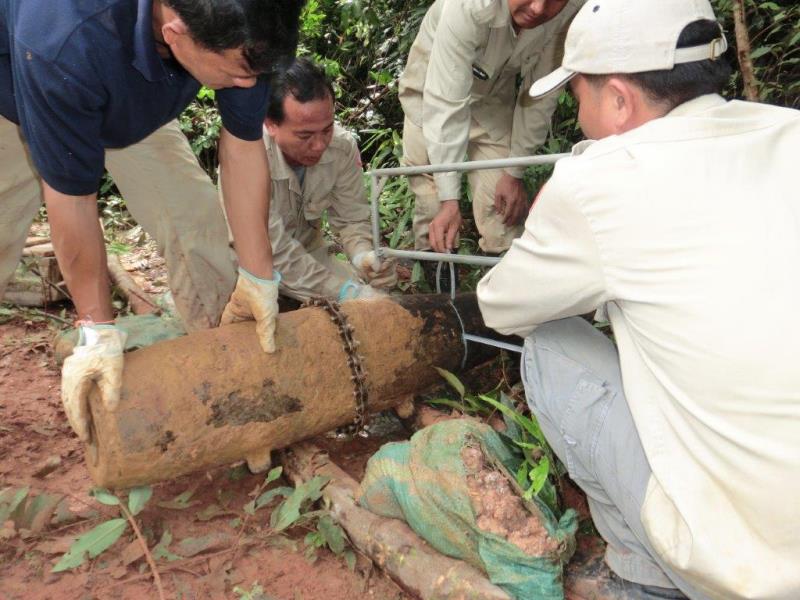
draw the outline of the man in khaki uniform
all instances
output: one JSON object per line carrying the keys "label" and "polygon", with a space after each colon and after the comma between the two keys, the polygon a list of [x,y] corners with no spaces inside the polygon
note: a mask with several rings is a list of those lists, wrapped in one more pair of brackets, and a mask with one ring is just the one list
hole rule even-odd
{"label": "man in khaki uniform", "polygon": [[[800,368],[800,321],[794,317],[800,298],[800,199],[795,181],[800,144],[800,111],[724,99],[717,94],[728,82],[730,69],[720,57],[727,47],[708,0],[592,0],[577,14],[567,36],[563,66],[533,85],[532,95],[549,93],[569,82],[579,102],[579,121],[586,136],[599,141],[578,144],[570,157],[559,162],[532,209],[523,234],[477,288],[485,323],[501,332],[526,337],[521,368],[528,401],[552,447],[587,494],[594,522],[607,543],[606,562],[641,597],[681,597],[676,587],[691,598],[800,598]],[[599,309],[611,322],[618,348],[578,316]]]}
{"label": "man in khaki uniform", "polygon": [[[559,65],[567,25],[584,0],[436,0],[424,18],[399,81],[399,96],[405,115],[403,138],[405,164],[411,166],[462,162],[466,155],[471,161],[532,155],[546,139],[557,98],[533,100],[525,93],[531,82]],[[479,244],[485,253],[503,253],[520,233],[528,202],[522,179],[524,168],[471,171],[469,177],[475,222],[481,237]],[[461,194],[461,174],[450,172],[410,177],[410,186],[416,197],[414,222],[415,248],[442,251],[454,248],[461,221],[458,200]],[[522,88],[517,95],[517,78],[522,77]]]}
{"label": "man in khaki uniform", "polygon": [[[373,297],[383,294],[375,288],[392,288],[396,282],[394,261],[379,261],[373,250],[369,206],[366,196],[359,152],[354,137],[334,121],[334,95],[330,82],[320,68],[307,59],[297,59],[288,69],[273,77],[264,137],[271,170],[271,199],[269,231],[275,269],[281,274],[280,293],[301,301],[318,295],[340,300]],[[337,233],[349,263],[337,258],[331,245],[323,239],[322,220],[324,212],[332,230]]]}

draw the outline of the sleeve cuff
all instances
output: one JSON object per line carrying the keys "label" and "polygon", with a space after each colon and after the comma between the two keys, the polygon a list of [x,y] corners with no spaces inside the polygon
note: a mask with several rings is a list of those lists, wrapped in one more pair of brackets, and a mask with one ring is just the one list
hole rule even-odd
{"label": "sleeve cuff", "polygon": [[100,177],[93,180],[78,180],[64,177],[45,172],[40,169],[39,172],[43,180],[51,187],[58,192],[66,195],[75,196],[83,196],[96,194],[98,190],[100,181]]}
{"label": "sleeve cuff", "polygon": [[504,172],[510,175],[515,178],[520,179],[524,178],[524,173],[527,167],[504,167]]}
{"label": "sleeve cuff", "polygon": [[459,199],[461,194],[461,178],[459,172],[449,172],[447,173],[437,173],[433,175],[436,186],[438,199],[441,202],[448,200]]}

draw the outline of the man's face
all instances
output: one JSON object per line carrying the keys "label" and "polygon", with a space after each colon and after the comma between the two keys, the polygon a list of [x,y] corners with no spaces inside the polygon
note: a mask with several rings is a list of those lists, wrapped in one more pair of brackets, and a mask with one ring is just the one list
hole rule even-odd
{"label": "man's face", "polygon": [[318,163],[332,139],[334,123],[334,113],[333,98],[328,97],[303,103],[298,102],[290,93],[284,99],[284,120],[279,125],[267,118],[266,123],[269,134],[275,141],[289,164],[293,166],[312,166]]}
{"label": "man's face", "polygon": [[540,26],[555,17],[566,5],[568,0],[508,0],[508,4],[514,26],[519,29],[531,29]]}
{"label": "man's face", "polygon": [[229,49],[218,52],[205,49],[191,39],[190,35],[183,35],[178,37],[174,43],[170,44],[170,48],[175,59],[200,83],[212,89],[219,89],[233,87],[249,88],[255,85],[257,81],[257,75],[250,70],[241,49]]}
{"label": "man's face", "polygon": [[578,120],[581,128],[587,139],[598,140],[617,133],[614,123],[615,113],[613,105],[609,103],[611,99],[604,86],[595,86],[578,73],[570,82],[571,91],[579,103]]}

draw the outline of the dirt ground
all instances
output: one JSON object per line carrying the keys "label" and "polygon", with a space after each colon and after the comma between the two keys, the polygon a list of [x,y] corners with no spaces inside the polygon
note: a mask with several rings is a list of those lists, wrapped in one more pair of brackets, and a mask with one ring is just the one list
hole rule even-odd
{"label": "dirt ground", "polygon": [[[43,322],[15,320],[0,326],[0,489],[29,487],[29,496],[65,497],[58,509],[50,512],[40,532],[0,525],[0,600],[37,599],[82,600],[92,598],[138,599],[158,597],[150,572],[130,529],[108,551],[74,571],[52,574],[51,569],[76,536],[106,519],[119,516],[116,508],[97,502],[87,494],[93,486],[84,464],[82,448],[65,420],[59,398],[59,374],[50,351],[53,331]],[[246,521],[246,533],[240,536],[246,515],[242,509],[265,478],[231,466],[190,476],[154,487],[154,494],[137,520],[151,547],[168,531],[172,538],[169,551],[184,558],[158,561],[166,598],[195,599],[239,598],[293,600],[372,598],[383,600],[411,600],[393,582],[374,569],[369,561],[359,556],[352,572],[339,556],[320,549],[313,563],[303,555],[305,530],[297,528],[282,536],[269,532],[269,508],[260,509]],[[356,474],[381,440],[361,441],[350,447],[342,447],[337,463],[351,462],[350,471]],[[168,508],[160,505],[193,488],[194,492],[185,506]],[[337,443],[327,439],[325,446],[330,450]]]}

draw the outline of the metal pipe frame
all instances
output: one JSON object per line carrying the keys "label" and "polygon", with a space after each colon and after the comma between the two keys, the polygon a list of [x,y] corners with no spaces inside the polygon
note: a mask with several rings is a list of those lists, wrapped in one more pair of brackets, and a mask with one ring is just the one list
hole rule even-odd
{"label": "metal pipe frame", "polygon": [[447,172],[462,172],[475,170],[505,168],[543,164],[553,164],[562,158],[570,155],[566,153],[533,156],[464,162],[447,164],[375,169],[366,173],[370,179],[370,196],[373,249],[379,257],[392,257],[486,266],[493,266],[499,262],[499,257],[453,254],[411,250],[400,250],[381,246],[379,204],[380,196],[388,179],[397,176]]}

